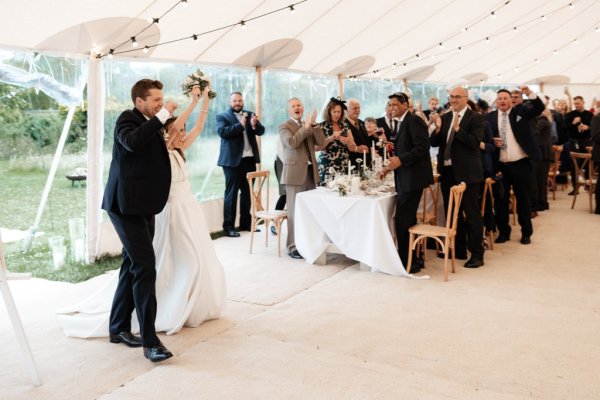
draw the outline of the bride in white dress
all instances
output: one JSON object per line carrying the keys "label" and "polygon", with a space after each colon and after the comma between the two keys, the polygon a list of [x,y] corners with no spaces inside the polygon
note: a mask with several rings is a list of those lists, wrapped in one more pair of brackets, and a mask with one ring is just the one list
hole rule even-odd
{"label": "bride in white dress", "polygon": [[[202,94],[197,86],[192,91],[192,102],[178,118],[169,120],[165,125],[168,133],[165,138],[171,163],[172,179],[168,202],[163,210],[156,216],[153,246],[155,251],[157,274],[156,283],[157,313],[155,326],[157,332],[176,333],[184,326],[197,327],[204,321],[218,317],[225,305],[226,288],[223,269],[214,249],[203,214],[191,190],[188,171],[182,151],[187,149],[202,131],[207,117],[209,102],[208,87]],[[66,336],[83,337],[107,337],[111,304],[118,281],[118,271],[113,271],[110,278],[88,298],[79,303],[57,311]],[[186,135],[185,123],[201,97],[203,99],[198,118],[192,130]],[[132,316],[132,332],[139,332],[135,311]]]}

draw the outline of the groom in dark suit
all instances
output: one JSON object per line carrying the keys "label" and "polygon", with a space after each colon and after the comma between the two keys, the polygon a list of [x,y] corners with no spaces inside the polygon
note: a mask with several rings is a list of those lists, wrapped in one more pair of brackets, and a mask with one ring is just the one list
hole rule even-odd
{"label": "groom in dark suit", "polygon": [[[172,102],[163,103],[162,82],[143,78],[131,88],[131,97],[135,107],[122,113],[118,118],[115,126],[112,159],[102,205],[107,212],[123,245],[122,256],[123,260],[110,314],[109,333],[111,343],[123,343],[130,347],[143,347],[144,356],[155,363],[172,357],[172,353],[161,343],[155,332],[156,305],[155,283],[156,279],[155,256],[152,244],[154,233],[154,217],[164,208],[169,194],[171,178],[170,162],[162,131],[163,125],[178,106]],[[135,308],[140,327],[141,338],[131,334],[131,315]]]}
{"label": "groom in dark suit", "polygon": [[[430,146],[426,123],[421,118],[413,114],[408,110],[409,102],[408,96],[403,93],[395,93],[389,96],[389,104],[392,110],[392,117],[399,121],[399,127],[394,143],[394,155],[390,159],[390,163],[383,172],[384,176],[393,169],[395,173],[395,184],[397,193],[395,223],[398,248],[398,252],[404,267],[408,269],[409,239],[409,228],[417,223],[417,213],[423,189],[434,183],[429,150]],[[409,272],[414,273],[420,272],[421,266],[417,257],[413,256],[413,261]]]}
{"label": "groom in dark suit", "polygon": [[240,194],[240,230],[250,231],[251,226],[250,203],[250,192],[246,177],[247,173],[256,171],[256,164],[260,164],[260,157],[256,137],[264,134],[265,128],[259,121],[255,113],[243,109],[243,98],[241,92],[233,92],[230,96],[230,108],[225,112],[218,114],[216,118],[218,135],[221,137],[220,152],[217,164],[224,169],[226,187],[224,197],[223,229],[227,237],[239,237],[240,235],[235,229],[235,222],[237,214],[237,203],[238,191]]}

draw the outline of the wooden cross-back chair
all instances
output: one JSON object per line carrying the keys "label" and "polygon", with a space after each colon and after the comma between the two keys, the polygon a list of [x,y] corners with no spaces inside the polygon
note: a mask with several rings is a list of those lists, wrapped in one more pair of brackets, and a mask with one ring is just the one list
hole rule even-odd
{"label": "wooden cross-back chair", "polygon": [[576,182],[573,182],[574,194],[571,209],[573,209],[577,199],[579,188],[582,186],[586,187],[588,192],[590,213],[594,213],[593,206],[593,199],[596,183],[597,185],[597,180],[594,176],[595,172],[591,153],[585,153],[569,152],[574,165]]}
{"label": "wooden cross-back chair", "polygon": [[419,224],[415,225],[409,229],[409,255],[407,268],[407,272],[410,273],[413,251],[419,246],[423,246],[426,250],[426,238],[432,238],[440,245],[444,255],[444,280],[448,281],[448,264],[449,252],[451,252],[451,256],[452,272],[455,273],[455,240],[459,210],[463,194],[466,188],[466,184],[462,183],[451,187],[449,199],[448,209],[445,226],[435,226],[427,224]]}
{"label": "wooden cross-back chair", "polygon": [[[494,207],[494,203],[493,186],[496,182],[493,178],[489,177],[485,180],[481,206],[481,212],[482,218],[485,218],[485,214],[486,204],[487,199],[489,196],[490,206],[493,214]],[[488,239],[488,245],[490,250],[493,250],[493,241],[494,243],[493,235],[493,231],[488,231],[484,225],[484,238],[487,233]]]}
{"label": "wooden cross-back chair", "polygon": [[[287,219],[287,212],[278,210],[269,210],[269,179],[270,171],[266,170],[251,172],[247,173],[247,178],[250,190],[251,202],[251,226],[250,253],[252,253],[253,237],[257,226],[261,221],[265,221],[265,246],[268,247],[269,227],[269,223],[273,223],[278,234],[278,256],[280,256],[281,228],[283,221]],[[266,188],[266,196],[263,196],[263,188]],[[263,197],[266,199],[263,206]]]}
{"label": "wooden cross-back chair", "polygon": [[[556,193],[557,187],[556,178],[559,174],[559,170],[561,163],[560,159],[563,149],[563,145],[553,145],[552,148],[554,156],[554,160],[549,170],[548,174],[548,178],[550,185],[550,189],[552,192],[552,199],[556,201]],[[561,186],[564,192],[564,185]]]}

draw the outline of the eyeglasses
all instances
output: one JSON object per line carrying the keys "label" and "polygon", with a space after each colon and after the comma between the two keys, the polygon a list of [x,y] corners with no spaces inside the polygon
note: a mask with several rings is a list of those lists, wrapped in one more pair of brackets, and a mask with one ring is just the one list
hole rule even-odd
{"label": "eyeglasses", "polygon": [[457,95],[450,95],[449,98],[451,100],[458,100],[464,97],[465,97],[467,96]]}

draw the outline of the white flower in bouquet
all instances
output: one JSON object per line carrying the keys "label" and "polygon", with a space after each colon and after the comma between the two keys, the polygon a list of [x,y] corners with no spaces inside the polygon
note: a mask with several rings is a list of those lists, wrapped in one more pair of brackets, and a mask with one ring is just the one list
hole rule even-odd
{"label": "white flower in bouquet", "polygon": [[216,97],[217,93],[211,90],[211,84],[210,79],[205,76],[203,72],[199,68],[195,72],[189,75],[181,86],[184,94],[188,96],[191,92],[194,86],[199,86],[201,93],[205,88],[209,87],[208,96],[211,100]]}

